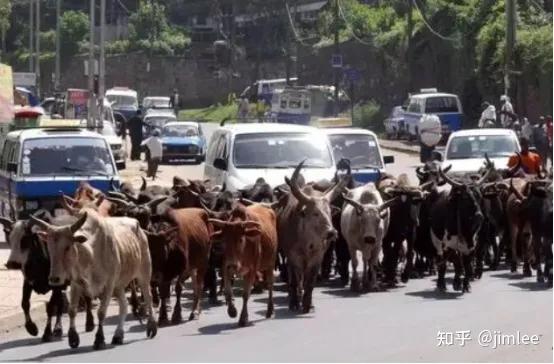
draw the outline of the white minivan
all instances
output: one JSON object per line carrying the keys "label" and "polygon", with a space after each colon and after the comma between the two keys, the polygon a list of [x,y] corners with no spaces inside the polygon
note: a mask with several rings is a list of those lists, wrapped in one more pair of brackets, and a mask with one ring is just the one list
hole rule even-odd
{"label": "white minivan", "polygon": [[288,124],[262,123],[251,123],[247,124],[231,124],[220,127],[212,134],[206,155],[204,177],[219,185],[225,185],[228,190],[237,191],[255,183],[256,179],[263,177],[267,183],[273,187],[284,183],[284,176],[291,176],[295,168],[302,160],[306,160],[302,173],[307,182],[324,179],[331,180],[334,176],[336,168],[329,142],[325,134],[313,127]]}

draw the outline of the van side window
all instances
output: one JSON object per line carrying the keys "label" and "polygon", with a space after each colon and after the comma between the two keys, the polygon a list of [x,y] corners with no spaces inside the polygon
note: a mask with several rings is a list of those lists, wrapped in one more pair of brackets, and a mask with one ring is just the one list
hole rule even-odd
{"label": "van side window", "polygon": [[206,157],[206,163],[210,165],[212,165],[215,158],[219,140],[220,140],[220,135],[216,134],[213,134],[211,138],[210,138],[208,150]]}
{"label": "van side window", "polygon": [[457,98],[453,97],[448,97],[443,96],[439,97],[431,97],[427,98],[425,106],[425,112],[428,113],[455,112],[459,112],[458,107]]}
{"label": "van side window", "polygon": [[419,113],[421,112],[421,108],[419,104],[417,99],[413,100],[411,100],[407,110],[408,112]]}
{"label": "van side window", "polygon": [[227,142],[226,135],[222,134],[218,142],[218,144],[216,150],[216,158],[221,158],[225,160],[227,160]]}
{"label": "van side window", "polygon": [[12,153],[13,145],[14,145],[13,141],[7,140],[6,141],[3,148],[0,160],[0,170],[6,171],[8,162],[12,159],[10,159]]}

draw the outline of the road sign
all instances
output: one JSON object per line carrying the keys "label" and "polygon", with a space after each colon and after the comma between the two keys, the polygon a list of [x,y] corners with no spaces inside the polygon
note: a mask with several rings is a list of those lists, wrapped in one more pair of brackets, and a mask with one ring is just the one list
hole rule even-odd
{"label": "road sign", "polygon": [[333,54],[331,58],[331,63],[333,68],[342,68],[343,62],[342,55],[340,54]]}
{"label": "road sign", "polygon": [[13,83],[15,86],[24,87],[35,87],[36,85],[36,75],[35,73],[25,72],[14,72],[13,75]]}

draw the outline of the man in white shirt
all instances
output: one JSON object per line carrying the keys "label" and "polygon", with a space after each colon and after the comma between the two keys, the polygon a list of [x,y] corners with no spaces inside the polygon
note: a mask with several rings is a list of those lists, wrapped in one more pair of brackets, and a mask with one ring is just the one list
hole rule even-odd
{"label": "man in white shirt", "polygon": [[514,110],[509,97],[506,95],[502,95],[500,98],[501,104],[500,119],[502,127],[506,128],[510,128],[513,120]]}
{"label": "man in white shirt", "polygon": [[152,177],[152,180],[154,180],[156,176],[157,170],[163,154],[163,149],[162,142],[160,138],[160,134],[157,129],[153,131],[152,136],[144,140],[140,145],[148,147],[150,153],[150,157],[147,162],[148,164],[147,177]]}
{"label": "man in white shirt", "polygon": [[487,102],[484,102],[482,105],[484,109],[479,120],[478,127],[481,128],[494,126],[496,123],[496,111],[495,107]]}

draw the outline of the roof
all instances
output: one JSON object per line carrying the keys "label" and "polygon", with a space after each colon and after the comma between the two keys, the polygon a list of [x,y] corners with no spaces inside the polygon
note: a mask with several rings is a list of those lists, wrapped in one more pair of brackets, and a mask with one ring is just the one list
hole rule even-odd
{"label": "roof", "polygon": [[266,133],[278,132],[283,133],[300,133],[298,132],[307,133],[311,133],[315,132],[318,133],[320,129],[313,127],[293,124],[275,123],[238,123],[234,124],[227,124],[217,129],[221,130],[222,129],[231,131],[234,134],[243,134]]}
{"label": "roof", "polygon": [[458,95],[449,93],[444,93],[439,92],[435,93],[419,93],[411,95],[410,99],[411,98],[420,98],[439,97],[445,97],[443,96],[452,97],[458,97]]}
{"label": "roof", "polygon": [[10,139],[21,139],[36,138],[68,136],[90,137],[97,138],[103,138],[103,136],[95,132],[84,129],[72,128],[62,129],[64,128],[46,128],[48,129],[40,128],[35,128],[33,129],[23,129],[15,131],[8,133],[7,138]]}
{"label": "roof", "polygon": [[516,137],[516,135],[514,131],[510,129],[498,128],[485,128],[481,129],[469,129],[457,131],[451,134],[450,138],[462,136],[481,136],[502,135],[508,135]]}
{"label": "roof", "polygon": [[144,100],[165,100],[169,101],[170,99],[170,97],[164,96],[146,96],[148,97],[144,97]]}
{"label": "roof", "polygon": [[133,90],[126,88],[121,88],[115,87],[117,88],[112,88],[107,90],[106,93],[106,95],[125,95],[137,97],[137,92],[134,90]]}
{"label": "roof", "polygon": [[192,121],[173,121],[165,124],[164,126],[184,125],[191,126],[196,126],[196,128],[199,124],[198,122]]}
{"label": "roof", "polygon": [[153,109],[148,109],[147,114],[146,112],[145,117],[148,116],[148,117],[153,116],[167,116],[176,117],[174,112],[170,109],[159,109],[151,108]]}
{"label": "roof", "polygon": [[370,135],[376,138],[377,138],[376,134],[370,130],[359,128],[343,127],[345,128],[323,128],[321,129],[325,134],[330,135]]}

